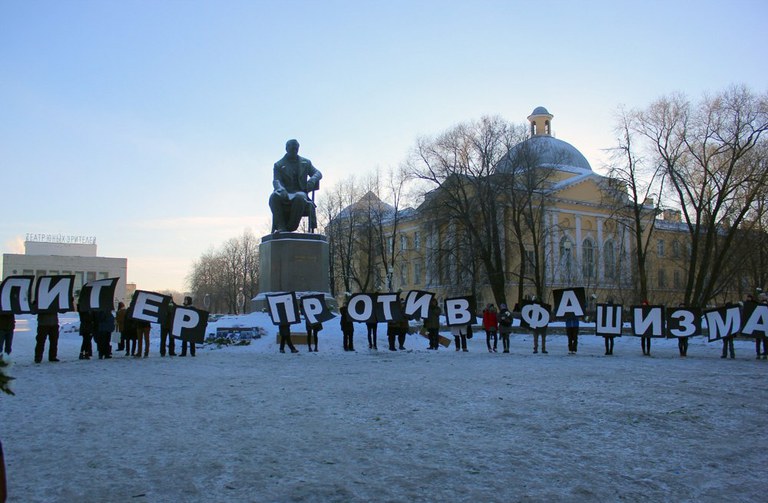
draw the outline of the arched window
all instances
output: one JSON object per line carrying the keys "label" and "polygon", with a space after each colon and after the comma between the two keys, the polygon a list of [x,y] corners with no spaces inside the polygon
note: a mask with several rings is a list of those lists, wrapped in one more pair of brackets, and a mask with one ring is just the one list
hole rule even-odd
{"label": "arched window", "polygon": [[595,276],[595,247],[591,239],[587,238],[582,242],[582,276],[586,279],[593,279]]}
{"label": "arched window", "polygon": [[573,279],[573,244],[568,237],[563,237],[560,242],[560,258],[559,262],[560,278],[563,283],[570,283]]}
{"label": "arched window", "polygon": [[535,136],[536,134],[536,125],[534,121],[532,121],[531,124],[531,136]]}
{"label": "arched window", "polygon": [[609,279],[616,279],[616,274],[615,249],[613,240],[609,240],[604,243],[603,248],[604,278]]}
{"label": "arched window", "polygon": [[547,135],[551,135],[550,121],[546,119],[545,124],[545,132]]}

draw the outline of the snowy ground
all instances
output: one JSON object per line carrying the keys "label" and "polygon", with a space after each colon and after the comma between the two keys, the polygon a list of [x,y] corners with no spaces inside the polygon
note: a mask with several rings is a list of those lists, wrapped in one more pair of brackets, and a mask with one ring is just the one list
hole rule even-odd
{"label": "snowy ground", "polygon": [[565,336],[549,336],[549,355],[532,354],[531,336],[513,335],[512,354],[489,354],[480,335],[470,341],[470,352],[426,351],[426,340],[416,335],[407,337],[408,352],[387,352],[385,338],[380,336],[378,352],[368,350],[363,326],[356,328],[356,353],[343,353],[337,323],[325,323],[318,353],[279,354],[274,343],[274,328],[259,314],[240,320],[243,325],[263,325],[270,334],[246,347],[200,348],[196,358],[160,358],[155,330],[150,358],[78,361],[80,337],[68,331],[61,334],[58,363],[33,364],[34,319],[18,316],[13,355],[16,397],[0,396],[0,436],[5,450],[10,502],[248,501],[766,501],[768,361],[755,361],[753,341],[736,341],[736,360],[720,360],[720,344],[693,339],[686,360],[677,357],[676,341],[654,340],[653,357],[643,357],[638,338],[617,338],[614,356],[603,356],[602,339],[582,332],[578,355],[567,355]]}

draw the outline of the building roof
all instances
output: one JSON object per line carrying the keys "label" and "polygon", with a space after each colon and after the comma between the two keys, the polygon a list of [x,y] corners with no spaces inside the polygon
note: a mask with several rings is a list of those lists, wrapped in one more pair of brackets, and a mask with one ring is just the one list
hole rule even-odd
{"label": "building roof", "polygon": [[497,168],[498,171],[508,173],[520,168],[539,167],[552,168],[580,174],[584,171],[592,171],[590,164],[581,152],[569,143],[547,135],[536,135],[512,147]]}

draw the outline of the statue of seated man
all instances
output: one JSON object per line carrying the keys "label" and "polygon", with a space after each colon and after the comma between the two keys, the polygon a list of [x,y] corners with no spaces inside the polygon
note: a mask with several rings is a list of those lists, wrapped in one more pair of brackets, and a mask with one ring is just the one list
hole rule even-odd
{"label": "statue of seated man", "polygon": [[[302,216],[314,214],[314,202],[308,198],[308,193],[316,189],[323,174],[313,166],[310,160],[298,155],[299,147],[299,141],[292,139],[286,143],[286,154],[278,161],[274,165],[273,184],[274,190],[269,199],[269,205],[273,215],[273,232],[292,232],[298,229]],[[309,222],[311,227],[314,222]]]}

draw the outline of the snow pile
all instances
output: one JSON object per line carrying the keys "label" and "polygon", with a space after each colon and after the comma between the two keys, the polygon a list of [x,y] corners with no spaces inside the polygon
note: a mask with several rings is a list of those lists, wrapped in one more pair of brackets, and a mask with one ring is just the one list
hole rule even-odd
{"label": "snow pile", "polygon": [[[261,501],[765,501],[766,421],[768,414],[768,361],[755,360],[752,340],[736,340],[736,359],[720,360],[720,344],[693,338],[687,358],[678,357],[676,341],[653,340],[652,357],[643,357],[638,338],[616,338],[615,356],[603,356],[603,339],[582,331],[578,355],[568,355],[565,335],[547,337],[548,355],[533,354],[530,335],[512,335],[512,354],[488,353],[483,333],[476,333],[466,353],[445,349],[428,352],[426,338],[410,334],[404,351],[388,352],[384,324],[379,327],[378,351],[368,350],[364,325],[356,325],[355,352],[344,352],[338,323],[324,322],[318,353],[278,354],[275,329],[264,314],[223,318],[208,327],[262,327],[266,334],[245,346],[202,346],[195,357],[159,357],[157,328],[153,328],[150,358],[133,358],[117,354],[112,360],[77,360],[81,339],[74,331],[62,330],[58,363],[33,364],[35,319],[17,316],[13,368],[15,396],[0,396],[0,415],[11,502],[198,501],[212,502]],[[77,319],[62,315],[65,328]]]}

